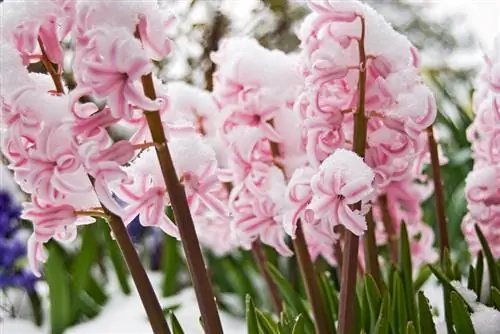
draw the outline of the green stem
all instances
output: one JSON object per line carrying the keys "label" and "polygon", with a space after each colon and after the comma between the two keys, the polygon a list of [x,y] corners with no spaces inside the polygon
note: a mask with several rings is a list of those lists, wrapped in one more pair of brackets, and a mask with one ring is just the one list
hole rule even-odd
{"label": "green stem", "polygon": [[[223,331],[216,304],[210,280],[205,265],[200,246],[184,189],[176,173],[170,153],[167,145],[167,141],[159,112],[157,109],[156,111],[145,111],[145,115],[153,140],[156,144],[156,151],[164,181],[170,198],[175,220],[178,226],[182,242],[198,303],[200,310],[204,330],[209,334],[221,334]],[[145,95],[152,100],[156,100],[156,94],[151,73],[142,77],[142,82]]]}
{"label": "green stem", "polygon": [[[355,289],[356,285],[358,258],[359,238],[351,232],[346,229],[345,236],[342,273],[341,280],[340,303],[338,330],[338,334],[353,334],[355,326],[355,305],[356,293]],[[364,159],[366,146],[367,130],[367,120],[365,113],[366,69],[365,34],[365,22],[363,17],[359,17],[361,21],[361,36],[358,42],[359,46],[359,54],[360,64],[358,85],[359,97],[358,107],[354,119],[354,129],[353,148],[355,153]],[[352,206],[354,210],[361,210],[361,201]]]}

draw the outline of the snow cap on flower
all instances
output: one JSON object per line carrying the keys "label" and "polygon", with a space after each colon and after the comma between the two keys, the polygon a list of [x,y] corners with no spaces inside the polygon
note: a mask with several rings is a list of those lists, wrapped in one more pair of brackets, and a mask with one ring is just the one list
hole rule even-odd
{"label": "snow cap on flower", "polygon": [[[311,186],[313,193],[313,198],[308,208],[312,210],[316,219],[327,219],[330,223],[331,229],[340,224],[345,226],[349,230],[356,235],[362,235],[366,229],[366,222],[364,216],[366,210],[363,206],[369,201],[374,190],[372,183],[374,178],[374,172],[363,161],[363,159],[351,151],[342,149],[338,149],[322,163],[317,174],[311,179]],[[361,201],[363,205],[361,210],[357,210],[353,211],[350,206]]]}
{"label": "snow cap on flower", "polygon": [[210,147],[198,133],[194,132],[183,135],[173,136],[168,143],[174,165],[178,174],[182,175],[189,172],[194,173],[207,166],[216,162],[215,153],[212,147]]}
{"label": "snow cap on flower", "polygon": [[211,55],[212,61],[218,65],[218,73],[221,77],[230,79],[235,82],[243,86],[254,87],[266,86],[277,87],[281,86],[281,88],[300,84],[300,78],[296,69],[296,64],[293,58],[278,50],[269,50],[260,45],[257,40],[245,37],[233,37],[222,40],[220,46],[219,50]]}

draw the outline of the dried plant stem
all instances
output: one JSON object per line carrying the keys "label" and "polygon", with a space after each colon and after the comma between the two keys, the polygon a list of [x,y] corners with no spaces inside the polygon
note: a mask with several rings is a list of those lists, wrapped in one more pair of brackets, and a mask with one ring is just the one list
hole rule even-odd
{"label": "dried plant stem", "polygon": [[444,257],[445,252],[449,247],[447,223],[444,200],[444,196],[443,185],[441,177],[437,143],[434,136],[433,126],[427,127],[429,149],[431,158],[432,173],[435,193],[434,192],[438,226],[440,245],[441,261]]}
{"label": "dried plant stem", "polygon": [[367,271],[374,279],[379,289],[379,290],[383,291],[385,288],[381,273],[380,266],[378,260],[378,256],[375,235],[375,224],[372,211],[370,210],[366,217],[367,221],[367,230],[363,237],[364,249],[364,253],[366,261],[366,267]]}
{"label": "dried plant stem", "polygon": [[[205,332],[209,334],[221,334],[223,332],[211,284],[205,265],[184,189],[176,173],[168,147],[159,111],[145,111],[145,115],[153,140],[156,144],[156,151],[165,184],[170,198],[175,220],[178,226],[182,242],[198,303]],[[156,100],[156,94],[151,74],[142,77],[142,82],[145,95],[152,100]]]}
{"label": "dried plant stem", "polygon": [[[341,281],[340,304],[338,330],[338,334],[353,334],[355,317],[355,300],[356,275],[358,259],[359,237],[346,229],[345,238]],[[354,129],[353,148],[355,153],[364,158],[365,154],[367,131],[367,120],[365,114],[365,108],[366,72],[366,57],[364,41],[365,41],[365,22],[363,17],[360,17],[361,23],[361,36],[359,40],[359,54],[360,64],[358,86],[359,96],[358,107],[354,117]],[[354,210],[361,210],[361,201],[352,206]]]}
{"label": "dried plant stem", "polygon": [[389,211],[388,201],[386,195],[382,195],[378,197],[378,202],[382,218],[382,221],[387,235],[388,241],[388,247],[390,260],[394,263],[398,263],[399,254],[398,253],[398,247],[397,235],[394,223]]}
{"label": "dried plant stem", "polygon": [[316,330],[316,334],[328,334],[333,332],[333,330],[330,326],[326,316],[324,304],[319,286],[317,277],[307,246],[305,238],[301,225],[302,224],[299,220],[297,223],[296,236],[293,240],[293,244],[302,277],[303,278],[308,298],[311,304],[312,312],[314,317]]}
{"label": "dried plant stem", "polygon": [[255,260],[258,266],[262,276],[268,288],[273,306],[274,310],[276,314],[280,314],[282,310],[282,301],[280,296],[276,285],[271,278],[267,264],[267,256],[259,240],[252,242],[252,252]]}

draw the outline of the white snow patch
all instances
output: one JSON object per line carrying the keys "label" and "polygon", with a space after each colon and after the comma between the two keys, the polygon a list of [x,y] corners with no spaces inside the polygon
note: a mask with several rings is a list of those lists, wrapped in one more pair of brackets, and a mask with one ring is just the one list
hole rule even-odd
{"label": "white snow patch", "polygon": [[[96,318],[68,329],[64,334],[87,334],[91,333],[108,334],[142,334],[153,333],[149,324],[139,296],[134,289],[130,296],[123,295],[116,281],[112,281],[106,286],[110,299]],[[174,312],[185,332],[189,334],[204,334],[199,321],[200,315],[193,288],[186,288],[173,297],[159,299],[162,307],[171,307],[175,305],[181,305]],[[50,333],[48,322],[41,328],[37,328],[31,321],[23,319],[0,319],[0,334],[37,334]],[[246,334],[246,326],[243,319],[238,319],[224,312],[220,312],[221,320],[225,333]],[[154,273],[147,273],[154,287],[159,287],[161,280],[161,275]],[[40,287],[42,298],[47,302],[48,291]],[[49,320],[47,312],[44,319]]]}

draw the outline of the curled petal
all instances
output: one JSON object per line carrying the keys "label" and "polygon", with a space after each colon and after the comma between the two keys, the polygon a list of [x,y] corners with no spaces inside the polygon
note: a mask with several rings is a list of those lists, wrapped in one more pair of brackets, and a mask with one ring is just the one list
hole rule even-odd
{"label": "curled petal", "polygon": [[350,231],[357,236],[363,235],[367,227],[366,225],[366,221],[364,217],[354,212],[349,208],[346,203],[339,205],[336,209],[335,216],[337,221],[344,226]]}

